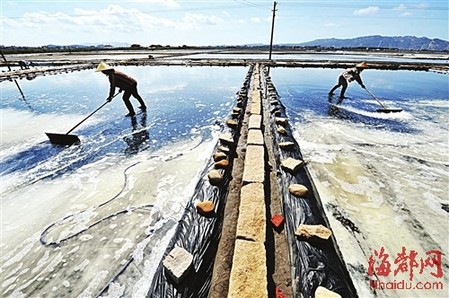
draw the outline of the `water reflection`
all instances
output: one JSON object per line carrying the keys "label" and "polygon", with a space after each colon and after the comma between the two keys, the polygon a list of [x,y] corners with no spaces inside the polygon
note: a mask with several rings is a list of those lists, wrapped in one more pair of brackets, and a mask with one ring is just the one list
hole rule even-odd
{"label": "water reflection", "polygon": [[140,118],[140,122],[137,121],[137,116],[131,117],[132,131],[131,136],[126,136],[122,139],[127,143],[128,147],[125,150],[125,154],[129,155],[138,153],[141,149],[145,149],[148,147],[144,146],[149,139],[149,132],[147,126],[147,111],[143,111]]}

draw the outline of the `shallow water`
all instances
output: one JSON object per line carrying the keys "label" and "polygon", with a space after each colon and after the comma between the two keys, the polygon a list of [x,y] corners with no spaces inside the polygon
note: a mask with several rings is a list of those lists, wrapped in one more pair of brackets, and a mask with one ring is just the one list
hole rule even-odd
{"label": "shallow water", "polygon": [[[366,87],[388,107],[398,107],[404,109],[402,113],[386,114],[374,112],[379,106],[375,100],[355,83],[351,84],[346,93],[348,97],[340,107],[328,104],[327,92],[333,87],[340,70],[273,69],[270,74],[286,108],[297,140],[321,197],[341,251],[361,297],[445,297],[448,285],[448,237],[449,219],[448,215],[449,191],[449,107],[448,76],[436,74],[400,71],[382,71],[366,70],[362,75]],[[431,289],[374,289],[367,280],[370,255],[380,264],[375,255],[383,248],[389,255],[384,264],[390,263],[392,271],[387,274],[378,271],[370,278],[382,282],[410,282],[413,287],[426,283]],[[422,267],[420,260],[427,260],[426,252],[436,250],[443,253],[443,278],[435,278],[436,267]],[[416,268],[410,257],[404,267],[399,267],[400,263],[393,263],[405,247],[405,257],[413,255],[412,251],[416,252]],[[444,289],[435,289],[434,282],[442,282]]]}
{"label": "shallow water", "polygon": [[[73,132],[81,138],[81,145],[68,148],[53,147],[43,132],[65,133],[105,101],[108,91],[108,78],[91,70],[18,81],[27,97],[25,103],[12,82],[1,82],[2,140],[1,144],[2,222],[1,294],[64,296],[95,295],[132,259],[140,274],[128,277],[129,285],[113,283],[108,293],[112,297],[118,297],[125,287],[137,297],[145,295],[160,259],[198,179],[198,175],[212,151],[217,135],[246,74],[246,68],[122,67],[124,71],[138,79],[138,87],[149,108],[147,114],[138,115],[135,122],[122,116],[127,112],[120,98],[115,99]],[[393,257],[404,248],[416,251],[419,259],[431,250],[442,250],[445,275],[448,271],[448,216],[447,211],[449,187],[448,170],[449,165],[448,120],[449,111],[448,76],[420,72],[367,70],[362,75],[368,88],[388,106],[404,109],[400,114],[380,114],[375,112],[378,103],[356,85],[350,84],[342,107],[329,106],[327,95],[341,70],[305,69],[271,69],[272,79],[287,109],[298,142],[314,179],[342,253],[358,289],[360,297],[445,297],[440,290],[371,290],[367,278],[369,256],[384,247],[394,268]],[[413,283],[442,281],[446,291],[449,284],[446,274],[441,280],[431,275],[437,269],[426,267],[421,274],[416,267]],[[409,280],[406,271],[378,277],[378,281]]]}
{"label": "shallow water", "polygon": [[[147,113],[138,114],[135,121],[122,116],[127,112],[120,98],[115,99],[73,132],[81,138],[81,145],[64,148],[52,146],[43,132],[65,133],[104,102],[108,92],[108,82],[106,76],[90,71],[85,71],[38,78],[32,81],[18,81],[26,96],[26,102],[22,100],[13,82],[3,82],[1,107],[2,119],[1,169],[2,194],[1,291],[2,295],[83,296],[97,295],[124,268],[139,268],[140,274],[130,278],[127,291],[140,298],[150,287],[151,279],[199,178],[199,174],[211,155],[223,120],[227,115],[248,69],[240,68],[123,67],[123,71],[135,77],[139,81],[138,89],[148,105]],[[115,283],[110,293],[118,290]],[[143,259],[144,254],[152,257]]]}

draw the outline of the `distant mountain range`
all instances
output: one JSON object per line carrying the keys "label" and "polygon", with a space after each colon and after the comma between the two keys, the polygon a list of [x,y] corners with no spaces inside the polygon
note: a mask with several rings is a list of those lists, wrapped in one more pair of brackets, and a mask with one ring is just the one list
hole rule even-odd
{"label": "distant mountain range", "polygon": [[373,36],[369,36],[346,39],[337,39],[333,38],[327,39],[318,39],[313,41],[295,44],[301,46],[317,46],[325,48],[377,48],[392,49],[415,50],[444,51],[449,51],[449,42],[441,39],[430,39],[426,37],[404,36],[383,36],[375,35]]}

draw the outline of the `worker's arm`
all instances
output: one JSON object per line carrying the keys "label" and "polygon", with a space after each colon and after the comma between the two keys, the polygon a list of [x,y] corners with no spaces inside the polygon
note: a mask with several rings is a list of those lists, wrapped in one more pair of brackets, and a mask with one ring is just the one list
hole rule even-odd
{"label": "worker's arm", "polygon": [[356,74],[355,73],[354,78],[359,84],[363,89],[365,89],[365,85],[364,85],[362,80],[359,74]]}
{"label": "worker's arm", "polygon": [[107,100],[110,101],[111,101],[114,94],[116,85],[115,84],[115,75],[113,74],[111,74],[107,77],[109,77],[110,87],[109,95]]}

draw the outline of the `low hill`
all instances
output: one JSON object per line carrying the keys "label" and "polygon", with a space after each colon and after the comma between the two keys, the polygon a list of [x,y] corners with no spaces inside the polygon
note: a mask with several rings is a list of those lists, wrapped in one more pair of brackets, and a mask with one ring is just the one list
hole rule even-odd
{"label": "low hill", "polygon": [[328,48],[377,48],[392,49],[415,50],[442,51],[449,51],[449,42],[441,39],[430,39],[426,37],[404,36],[385,36],[375,35],[373,36],[369,36],[346,39],[337,39],[333,38],[327,39],[318,39],[313,41],[297,44],[300,46],[310,46]]}

